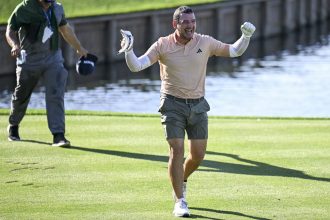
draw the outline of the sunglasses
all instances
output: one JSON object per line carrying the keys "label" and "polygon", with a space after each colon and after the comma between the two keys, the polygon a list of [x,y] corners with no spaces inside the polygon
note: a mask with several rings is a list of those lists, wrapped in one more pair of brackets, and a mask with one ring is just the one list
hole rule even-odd
{"label": "sunglasses", "polygon": [[45,3],[54,3],[56,1],[54,0],[44,0]]}

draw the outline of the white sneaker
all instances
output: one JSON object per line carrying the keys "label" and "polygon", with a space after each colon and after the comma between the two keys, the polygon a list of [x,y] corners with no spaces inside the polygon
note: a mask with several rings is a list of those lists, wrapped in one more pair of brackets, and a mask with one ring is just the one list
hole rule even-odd
{"label": "white sneaker", "polygon": [[[183,189],[182,187],[183,193],[183,197],[186,202],[187,187],[187,182],[183,182]],[[177,200],[176,196],[174,191],[173,190],[172,194],[174,202]]]}
{"label": "white sneaker", "polygon": [[189,217],[190,215],[190,214],[187,203],[185,200],[186,199],[180,198],[182,199],[177,200],[177,202],[176,202],[174,207],[173,214],[177,217]]}

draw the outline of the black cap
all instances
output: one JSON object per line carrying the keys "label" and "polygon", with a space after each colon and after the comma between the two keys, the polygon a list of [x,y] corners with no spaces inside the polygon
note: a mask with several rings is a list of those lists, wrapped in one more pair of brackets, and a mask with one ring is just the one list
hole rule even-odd
{"label": "black cap", "polygon": [[95,65],[98,59],[97,56],[93,55],[88,53],[86,57],[82,57],[77,61],[76,66],[76,70],[79,75],[87,75],[92,74],[95,68]]}

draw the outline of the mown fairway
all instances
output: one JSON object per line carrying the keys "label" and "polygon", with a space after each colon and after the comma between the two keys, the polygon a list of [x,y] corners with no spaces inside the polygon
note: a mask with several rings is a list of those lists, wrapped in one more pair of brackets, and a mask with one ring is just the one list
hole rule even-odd
{"label": "mown fairway", "polygon": [[[167,170],[168,151],[159,118],[154,116],[146,117],[99,115],[67,115],[67,137],[71,140],[73,147],[69,149],[50,147],[52,138],[48,130],[45,115],[26,115],[21,127],[21,142],[7,142],[7,115],[1,114],[0,119],[1,134],[0,140],[0,219],[173,219],[172,212],[173,204]],[[210,118],[210,134],[208,152],[203,164],[197,172],[192,175],[188,184],[188,201],[194,219],[330,219],[330,211],[330,120],[231,118]]]}

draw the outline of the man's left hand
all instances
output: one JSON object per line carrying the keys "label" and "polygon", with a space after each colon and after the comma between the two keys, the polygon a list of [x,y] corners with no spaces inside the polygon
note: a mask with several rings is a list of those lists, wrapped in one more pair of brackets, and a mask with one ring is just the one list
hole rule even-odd
{"label": "man's left hand", "polygon": [[76,51],[77,53],[77,55],[78,53],[80,57],[84,56],[85,58],[87,56],[88,50],[84,49],[86,48],[81,47]]}
{"label": "man's left hand", "polygon": [[245,22],[241,27],[242,35],[243,33],[244,37],[246,37],[250,38],[253,34],[256,29],[254,25],[253,24],[249,22]]}

